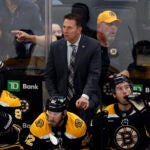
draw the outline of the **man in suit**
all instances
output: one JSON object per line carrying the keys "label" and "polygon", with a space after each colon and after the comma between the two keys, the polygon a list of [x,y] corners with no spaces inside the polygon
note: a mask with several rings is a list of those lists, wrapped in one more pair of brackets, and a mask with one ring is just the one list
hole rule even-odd
{"label": "man in suit", "polygon": [[82,30],[82,23],[80,14],[74,14],[73,13],[65,15],[63,23],[63,30],[64,38],[52,43],[50,49],[45,75],[46,86],[48,90],[49,96],[60,95],[67,97],[69,84],[68,80],[69,72],[70,60],[72,49],[70,45],[74,45],[76,48],[76,52],[74,72],[73,86],[74,90],[73,97],[68,100],[68,110],[75,113],[85,120],[88,126],[89,125],[91,118],[94,114],[95,108],[98,107],[100,99],[100,89],[98,85],[98,81],[100,77],[101,71],[101,50],[100,45],[98,41],[85,35],[81,34]]}

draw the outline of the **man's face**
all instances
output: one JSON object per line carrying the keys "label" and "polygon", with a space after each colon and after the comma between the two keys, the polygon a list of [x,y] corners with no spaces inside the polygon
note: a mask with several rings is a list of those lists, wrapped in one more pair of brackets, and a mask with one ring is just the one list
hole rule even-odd
{"label": "man's face", "polygon": [[57,24],[52,24],[52,34],[53,34],[57,37],[61,37],[62,36],[62,32],[61,27]]}
{"label": "man's face", "polygon": [[131,89],[129,83],[125,82],[123,82],[121,83],[116,85],[115,90],[114,98],[115,96],[121,104],[129,104],[129,103],[124,97],[130,94],[131,94]]}
{"label": "man's face", "polygon": [[46,112],[47,116],[48,122],[52,127],[59,127],[60,126],[62,121],[64,117],[63,112],[58,112],[48,111]]}
{"label": "man's face", "polygon": [[65,19],[63,24],[63,28],[64,38],[71,43],[75,43],[78,39],[81,33],[82,27],[78,27],[76,24],[76,21],[75,20]]}
{"label": "man's face", "polygon": [[97,33],[101,33],[101,35],[99,34],[97,34],[99,40],[101,37],[98,36],[104,35],[103,36],[104,39],[105,37],[106,42],[108,45],[109,46],[115,39],[118,29],[118,23],[114,21],[115,22],[109,23],[104,23],[104,22],[97,25]]}

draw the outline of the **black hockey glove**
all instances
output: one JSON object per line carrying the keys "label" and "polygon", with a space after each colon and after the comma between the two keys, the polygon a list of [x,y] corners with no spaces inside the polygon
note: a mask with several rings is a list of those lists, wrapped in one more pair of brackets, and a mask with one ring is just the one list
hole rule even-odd
{"label": "black hockey glove", "polygon": [[92,137],[91,140],[91,146],[90,144],[91,149],[96,150],[102,149],[102,150],[106,149],[104,148],[107,147],[109,137],[108,132],[109,134],[108,129],[108,113],[107,111],[103,111],[99,113],[95,115],[95,116],[91,122],[91,131],[90,129]]}
{"label": "black hockey glove", "polygon": [[97,114],[95,116],[92,120],[91,123],[91,127],[95,127],[98,128],[96,127],[101,128],[105,128],[106,127],[108,122],[107,118],[108,116],[108,112],[107,111],[104,111],[100,112]]}

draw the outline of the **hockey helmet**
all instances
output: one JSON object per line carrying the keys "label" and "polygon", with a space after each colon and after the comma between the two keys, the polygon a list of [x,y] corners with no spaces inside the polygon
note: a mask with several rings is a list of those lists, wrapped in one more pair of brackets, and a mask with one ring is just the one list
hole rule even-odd
{"label": "hockey helmet", "polygon": [[62,111],[66,110],[66,98],[65,98],[62,96],[51,96],[53,97],[49,97],[47,100],[46,106],[46,110],[48,110],[56,112],[64,112]]}
{"label": "hockey helmet", "polygon": [[114,75],[114,77],[112,79],[110,85],[113,92],[116,86],[117,85],[123,82],[125,82],[129,83],[130,87],[131,86],[131,82],[129,78],[127,76],[123,75]]}

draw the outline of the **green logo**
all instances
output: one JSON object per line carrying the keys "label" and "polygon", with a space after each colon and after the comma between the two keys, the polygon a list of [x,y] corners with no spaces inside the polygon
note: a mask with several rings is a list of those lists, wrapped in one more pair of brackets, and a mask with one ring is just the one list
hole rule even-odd
{"label": "green logo", "polygon": [[143,84],[133,84],[132,89],[133,92],[143,92]]}
{"label": "green logo", "polygon": [[7,90],[11,92],[20,92],[20,81],[18,80],[8,80],[7,83]]}

